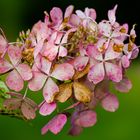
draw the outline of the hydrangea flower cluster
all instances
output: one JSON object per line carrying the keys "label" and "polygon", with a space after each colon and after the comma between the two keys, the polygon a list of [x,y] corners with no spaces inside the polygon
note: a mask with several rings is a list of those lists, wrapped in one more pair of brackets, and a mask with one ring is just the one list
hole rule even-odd
{"label": "hydrangea flower cluster", "polygon": [[[37,22],[33,27],[31,31],[21,32],[16,42],[8,42],[3,32],[0,36],[0,74],[3,80],[0,81],[0,97],[4,98],[3,103],[3,107],[0,107],[0,114],[8,113],[12,115],[15,113],[17,116],[27,120],[35,119],[37,110],[42,116],[47,116],[51,114],[57,114],[41,129],[42,135],[50,131],[55,134],[59,133],[66,123],[69,116],[71,120],[71,127],[68,134],[77,135],[82,132],[83,128],[90,127],[96,124],[97,120],[97,115],[95,110],[97,105],[100,104],[106,111],[113,112],[117,110],[119,106],[119,102],[117,96],[110,91],[110,84],[113,84],[116,90],[122,92],[129,92],[132,86],[131,81],[126,76],[126,71],[129,67],[132,60],[138,56],[139,49],[135,43],[136,34],[134,25],[129,32],[128,24],[124,24],[120,25],[116,20],[116,15],[117,5],[112,9],[108,11],[108,20],[103,20],[97,24],[96,19],[96,13],[95,9],[89,8],[85,8],[85,11],[78,10],[74,13],[74,7],[71,5],[66,8],[64,15],[59,7],[54,7],[49,14],[45,11],[45,18],[43,22],[41,21]],[[42,94],[38,94],[38,96],[43,96],[43,100],[39,105],[33,100],[28,97],[28,89],[34,92],[37,92],[41,90]],[[64,103],[66,102],[68,106],[60,110],[59,107],[60,103]],[[23,93],[24,85],[27,86],[24,95]],[[70,111],[74,109],[74,112]]]}

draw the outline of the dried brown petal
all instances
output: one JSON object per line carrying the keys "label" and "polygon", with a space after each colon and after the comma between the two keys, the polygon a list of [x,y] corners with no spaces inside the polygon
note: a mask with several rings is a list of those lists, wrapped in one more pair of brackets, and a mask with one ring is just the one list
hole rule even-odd
{"label": "dried brown petal", "polygon": [[81,78],[86,75],[89,71],[90,65],[88,64],[85,68],[84,70],[80,71],[76,71],[74,75],[73,79],[76,79],[74,80]]}
{"label": "dried brown petal", "polygon": [[73,86],[74,90],[74,93],[75,97],[78,101],[86,103],[86,102],[90,102],[92,93],[91,92],[85,85],[79,82],[74,82]]}
{"label": "dried brown petal", "polygon": [[69,84],[61,84],[59,87],[59,92],[55,98],[57,100],[62,103],[68,100],[72,94],[72,83],[67,83]]}

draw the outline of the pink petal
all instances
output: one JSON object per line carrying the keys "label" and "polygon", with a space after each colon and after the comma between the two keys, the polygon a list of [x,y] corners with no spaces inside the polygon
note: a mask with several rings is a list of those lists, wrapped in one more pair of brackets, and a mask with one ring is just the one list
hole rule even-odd
{"label": "pink petal", "polygon": [[103,63],[99,63],[91,67],[90,72],[89,70],[88,77],[89,81],[95,83],[93,84],[97,84],[103,80],[104,78],[105,73]]}
{"label": "pink petal", "polygon": [[108,11],[108,16],[109,20],[112,25],[115,23],[116,19],[115,15],[116,13],[117,5],[115,5],[115,7],[111,10]]}
{"label": "pink petal", "polygon": [[82,19],[86,18],[86,17],[85,13],[80,10],[76,10],[76,14]]}
{"label": "pink petal", "polygon": [[69,135],[76,136],[80,135],[80,134],[83,130],[83,128],[79,126],[75,125],[74,125],[70,128],[69,133]]}
{"label": "pink petal", "polygon": [[82,71],[86,66],[89,60],[89,58],[88,57],[80,56],[76,58],[75,57],[74,66],[77,71]]}
{"label": "pink petal", "polygon": [[89,110],[85,111],[84,111],[79,114],[78,119],[75,120],[75,124],[82,127],[90,127],[96,124],[97,121],[96,112]]}
{"label": "pink petal", "polygon": [[62,130],[64,126],[67,121],[67,119],[66,115],[62,114],[60,114],[56,116],[51,120],[50,119],[49,123],[44,126],[41,131],[42,132],[42,136],[43,135],[48,132],[49,129],[52,133],[57,134]]}
{"label": "pink petal", "polygon": [[96,18],[96,13],[95,9],[91,8],[85,8],[85,13],[87,17],[91,17],[94,21]]}
{"label": "pink petal", "polygon": [[56,103],[53,103],[55,102],[48,104],[46,101],[40,108],[39,113],[44,116],[50,115],[56,108]]}
{"label": "pink petal", "polygon": [[63,18],[63,14],[61,9],[57,7],[55,7],[50,11],[50,15],[52,20],[55,25],[58,24],[62,23]]}
{"label": "pink petal", "polygon": [[124,77],[119,83],[115,83],[115,87],[117,91],[118,89],[118,91],[126,93],[129,92],[132,87],[132,83],[131,82],[128,78]]}
{"label": "pink petal", "polygon": [[51,61],[53,61],[56,57],[58,52],[58,48],[60,48],[56,45],[53,44],[55,43],[49,42],[48,42],[44,44],[43,49],[41,53],[42,55],[46,57]]}
{"label": "pink petal", "polygon": [[122,71],[121,67],[116,65],[112,63],[105,62],[105,67],[107,75],[109,79],[115,82],[120,82],[122,79]]}
{"label": "pink petal", "polygon": [[123,55],[121,59],[122,65],[124,68],[128,68],[130,65],[130,63],[128,57],[125,55]]}
{"label": "pink petal", "polygon": [[47,78],[48,77],[44,74],[40,72],[33,71],[33,78],[29,81],[28,85],[29,89],[33,91],[37,91],[41,89],[43,86]]}
{"label": "pink petal", "polygon": [[14,66],[20,62],[21,60],[22,55],[21,54],[21,48],[20,48],[16,46],[12,46],[12,45],[8,47],[8,55],[10,59],[10,60]]}
{"label": "pink petal", "polygon": [[2,54],[5,53],[6,50],[8,45],[6,40],[5,39],[1,34],[0,37],[0,58]]}
{"label": "pink petal", "polygon": [[62,39],[61,44],[64,44],[68,42],[68,40],[69,34],[74,32],[78,29],[74,28],[72,28],[68,30]]}
{"label": "pink petal", "polygon": [[117,98],[114,94],[108,94],[107,97],[104,98],[101,102],[102,107],[107,111],[111,112],[115,112],[118,108],[119,106],[119,102]]}
{"label": "pink petal", "polygon": [[102,52],[108,48],[109,40],[106,39],[106,38],[102,38],[98,40],[97,45],[96,45],[99,51]]}
{"label": "pink petal", "polygon": [[36,58],[41,51],[43,47],[44,40],[39,40],[36,45],[34,51],[34,60]]}
{"label": "pink petal", "polygon": [[62,81],[71,79],[72,78],[74,74],[74,70],[72,65],[67,63],[62,63],[64,64],[60,64],[55,67],[51,75],[53,77],[57,79]]}
{"label": "pink petal", "polygon": [[38,55],[35,60],[35,65],[36,63],[37,68],[48,75],[49,75],[52,63],[44,57],[43,57],[40,55]]}
{"label": "pink petal", "polygon": [[43,93],[44,99],[45,99],[47,103],[49,103],[53,102],[55,96],[59,91],[59,89],[56,83],[50,78],[49,77],[43,89]]}
{"label": "pink petal", "polygon": [[16,70],[13,70],[13,71],[9,73],[6,79],[6,83],[8,87],[12,90],[14,90],[18,92],[19,91],[23,89],[24,83],[23,79],[22,78]]}
{"label": "pink petal", "polygon": [[105,56],[105,60],[112,60],[120,57],[122,53],[123,52],[116,52],[114,51],[112,45],[114,44],[110,43],[108,49],[106,51]]}
{"label": "pink petal", "polygon": [[103,35],[107,37],[110,37],[112,32],[112,28],[110,24],[107,22],[102,21],[102,23],[101,21],[98,25],[99,32],[102,36]]}
{"label": "pink petal", "polygon": [[16,68],[19,73],[23,79],[23,80],[27,81],[31,79],[33,75],[32,74],[31,68],[26,64],[19,64]]}
{"label": "pink petal", "polygon": [[74,7],[75,6],[71,5],[67,7],[64,15],[64,18],[69,18],[71,15],[73,11]]}
{"label": "pink petal", "polygon": [[103,59],[102,53],[97,50],[96,46],[90,45],[88,45],[86,50],[89,57],[91,57],[97,60],[102,61]]}
{"label": "pink petal", "polygon": [[72,14],[69,20],[69,24],[73,26],[78,26],[79,25],[81,21],[79,17],[75,14]]}
{"label": "pink petal", "polygon": [[61,46],[59,48],[59,52],[58,56],[61,57],[65,57],[67,54],[67,49],[65,47]]}
{"label": "pink petal", "polygon": [[3,59],[0,59],[0,74],[5,73],[12,69],[13,67],[9,62]]}

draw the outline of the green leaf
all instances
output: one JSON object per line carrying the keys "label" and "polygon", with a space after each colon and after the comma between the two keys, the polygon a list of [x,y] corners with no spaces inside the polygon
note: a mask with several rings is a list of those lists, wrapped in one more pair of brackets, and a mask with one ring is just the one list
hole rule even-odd
{"label": "green leaf", "polygon": [[10,95],[9,95],[5,93],[9,92],[9,90],[5,83],[2,81],[0,81],[0,96],[1,96],[5,98],[10,98]]}

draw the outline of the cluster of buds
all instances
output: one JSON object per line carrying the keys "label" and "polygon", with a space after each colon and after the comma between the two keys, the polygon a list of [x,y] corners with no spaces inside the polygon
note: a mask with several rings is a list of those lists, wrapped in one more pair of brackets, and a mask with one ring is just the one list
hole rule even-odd
{"label": "cluster of buds", "polygon": [[[116,90],[122,92],[129,92],[132,86],[131,81],[126,76],[126,71],[129,67],[133,59],[135,59],[138,55],[139,49],[135,43],[135,24],[129,32],[128,24],[124,24],[120,25],[116,20],[116,13],[117,5],[112,9],[108,11],[108,20],[103,20],[97,24],[96,19],[96,11],[91,8],[85,8],[85,11],[77,10],[74,14],[73,10],[75,8],[71,5],[65,9],[64,16],[61,9],[55,6],[49,13],[45,12],[45,18],[43,22],[41,21],[37,22],[30,31],[20,33],[19,37],[16,42],[8,42],[3,32],[0,36],[0,76],[2,77],[0,83],[0,97],[3,98],[3,106],[0,106],[0,113],[5,114],[9,114],[17,116],[27,120],[35,119],[37,110],[42,116],[47,116],[53,113],[57,114],[41,129],[42,135],[50,131],[55,134],[59,133],[67,122],[67,118],[71,117],[71,127],[68,134],[75,135],[80,134],[85,127],[90,127],[96,124],[97,120],[97,117],[95,109],[99,103],[106,111],[113,112],[117,110],[119,106],[119,102],[115,94],[110,92],[110,84],[113,84]],[[33,100],[26,96],[30,94],[29,90],[35,92],[42,91],[42,94],[38,94],[38,96],[42,96],[43,100],[39,105]],[[60,109],[59,104],[67,102],[67,108]],[[23,93],[25,84],[27,86],[25,92]]]}

